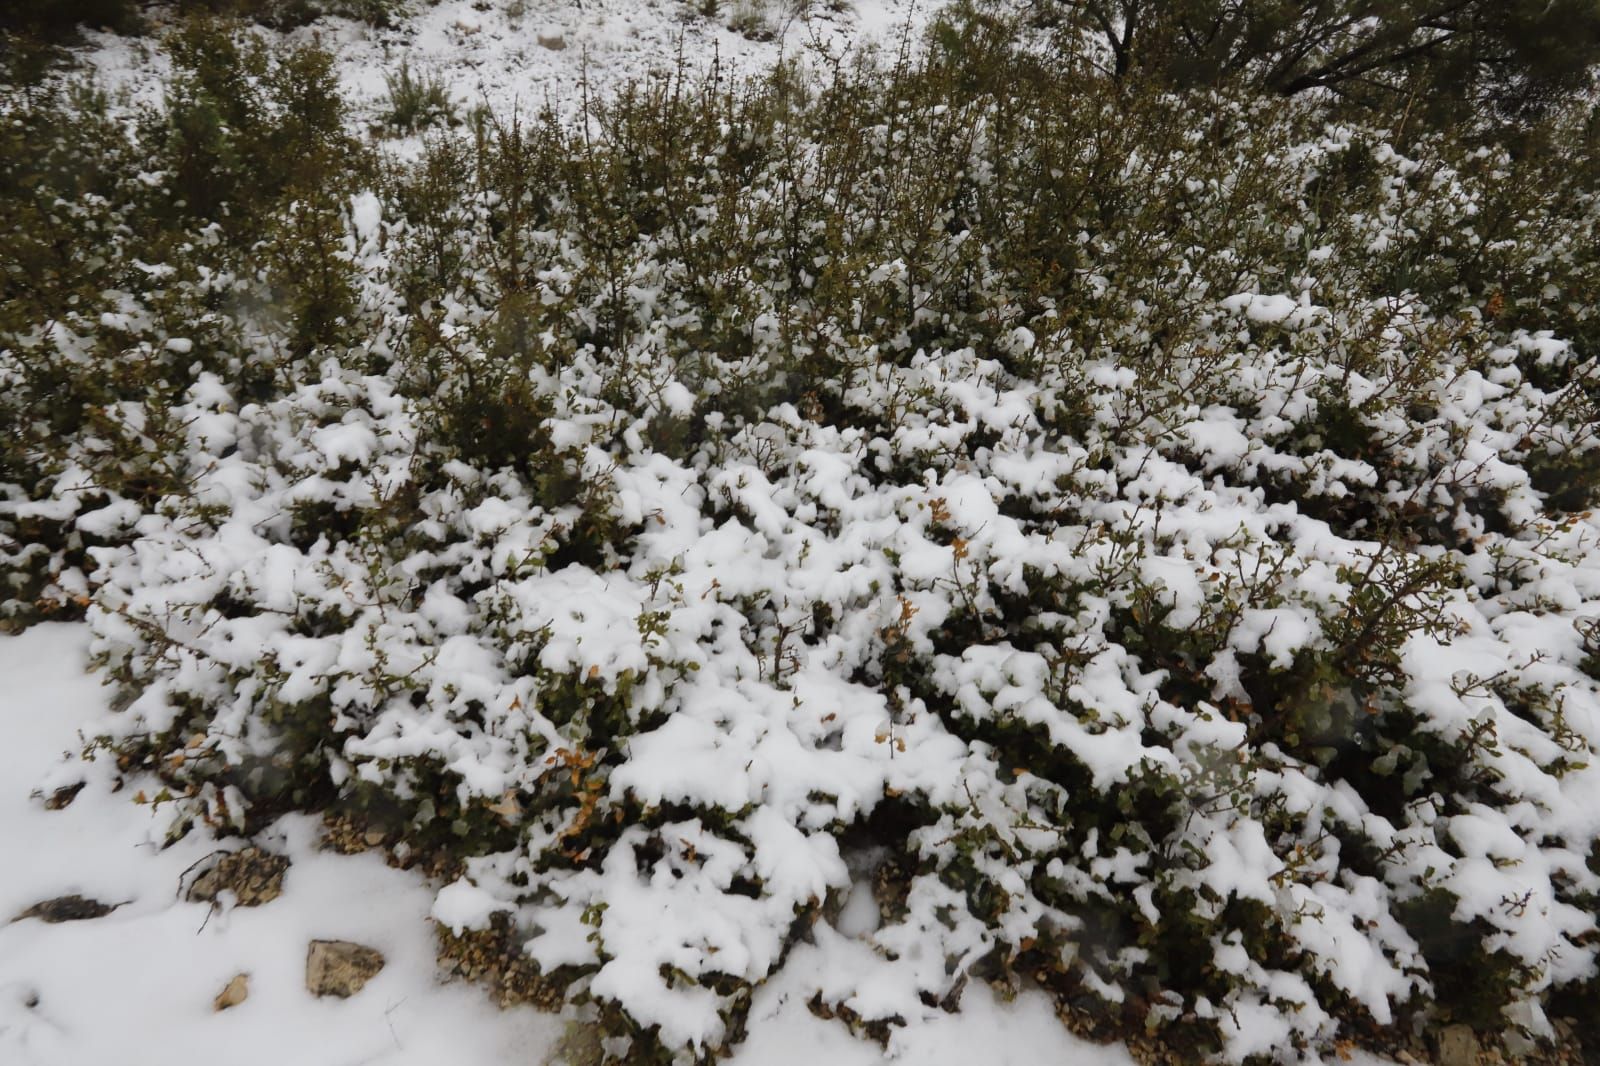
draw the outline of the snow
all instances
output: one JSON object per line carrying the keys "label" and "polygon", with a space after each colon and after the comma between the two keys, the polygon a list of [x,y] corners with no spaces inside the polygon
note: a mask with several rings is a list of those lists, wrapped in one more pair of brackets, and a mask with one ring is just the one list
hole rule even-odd
{"label": "snow", "polygon": [[373,239],[378,235],[382,219],[382,203],[375,193],[368,191],[359,194],[353,198],[351,209],[352,224],[359,239],[364,243]]}
{"label": "snow", "polygon": [[[373,853],[343,855],[318,849],[319,825],[306,815],[283,818],[259,842],[292,860],[281,897],[257,908],[211,906],[180,900],[179,885],[189,867],[224,844],[199,831],[162,850],[162,821],[123,790],[111,792],[105,766],[76,759],[81,735],[106,714],[107,689],[84,666],[89,634],[82,625],[46,624],[0,640],[0,730],[0,853],[28,857],[0,877],[0,916],[15,914],[40,901],[73,893],[121,906],[100,919],[51,924],[31,919],[0,925],[0,1061],[10,1066],[74,1066],[105,1061],[137,1066],[203,1066],[223,1055],[230,1066],[368,1063],[378,1066],[502,1066],[507,1062],[539,1063],[553,1051],[566,1022],[528,1007],[496,1009],[483,989],[437,978],[431,917],[456,929],[481,927],[502,904],[465,880],[435,892],[420,874],[389,868]],[[1133,1061],[1124,1050],[1087,1044],[1065,1032],[1045,995],[1032,990],[1004,1003],[981,985],[968,992],[960,1014],[936,1016],[898,1040],[891,1055],[810,1013],[797,980],[783,976],[758,992],[748,1039],[729,1061],[734,1066],[828,1063],[857,1066],[896,1061],[928,1066],[966,1066],[974,1061],[1022,1066],[1053,1058],[1093,1066],[1122,1066]],[[353,940],[379,949],[387,958],[384,969],[353,997],[317,999],[304,989],[305,945],[316,938]],[[88,777],[88,784],[64,810],[47,811],[34,791],[41,782],[63,783]],[[793,872],[808,892],[844,875],[836,856]],[[249,997],[226,1012],[213,1012],[212,1000],[237,973],[249,974]],[[795,974],[836,966],[821,948],[797,951]],[[863,937],[873,924],[855,903],[850,932]]]}
{"label": "snow", "polygon": [[[582,508],[538,502],[517,476],[452,464],[433,482],[412,483],[422,417],[389,379],[328,358],[254,404],[203,376],[173,413],[187,434],[185,497],[147,508],[121,498],[77,516],[67,500],[89,477],[67,466],[46,501],[17,502],[11,515],[52,515],[107,543],[53,577],[61,597],[88,597],[94,650],[143,689],[120,715],[79,668],[89,640],[81,628],[45,627],[0,642],[0,721],[18,740],[0,756],[0,848],[39,858],[0,885],[9,911],[73,891],[122,905],[110,917],[58,927],[27,920],[0,928],[0,1048],[38,1064],[112,1058],[129,1026],[163,1034],[161,1062],[242,1040],[244,1060],[492,1061],[543,1054],[560,1025],[435,980],[430,919],[461,931],[514,911],[543,966],[587,965],[582,987],[680,1047],[714,1049],[728,1037],[737,987],[756,989],[751,1032],[733,1061],[782,1061],[790,1046],[840,1043],[839,1061],[880,1054],[804,1010],[809,1001],[892,1027],[885,1054],[916,1062],[1098,1057],[1069,1038],[1037,992],[1006,1004],[968,975],[980,958],[1010,960],[1048,936],[1093,956],[1079,976],[1112,1003],[1128,996],[1146,949],[1074,944],[1081,906],[1113,903],[1154,930],[1175,891],[1221,926],[1229,901],[1257,903],[1292,950],[1281,970],[1252,959],[1237,928],[1213,937],[1215,965],[1235,978],[1225,999],[1157,1002],[1151,1024],[1187,1009],[1218,1020],[1229,1058],[1328,1045],[1338,1035],[1312,977],[1359,1001],[1380,1021],[1428,985],[1422,952],[1389,906],[1439,888],[1456,896],[1455,919],[1529,967],[1529,995],[1595,968],[1594,917],[1571,900],[1600,886],[1580,854],[1596,830],[1600,775],[1581,760],[1600,746],[1600,692],[1571,623],[1600,600],[1593,516],[1552,525],[1525,466],[1534,447],[1558,452],[1579,434],[1524,370],[1578,358],[1549,333],[1521,334],[1442,354],[1407,410],[1385,402],[1428,319],[1412,302],[1324,292],[1309,278],[1274,292],[1193,289],[1197,339],[1174,365],[1225,358],[1213,381],[1143,381],[1111,353],[1066,353],[1040,322],[1001,333],[1000,349],[1046,368],[1022,378],[972,349],[866,352],[840,404],[894,415],[874,429],[818,422],[779,402],[687,457],[645,446],[646,417],[692,414],[699,399],[662,348],[580,353],[537,384],[556,458],[637,535],[606,564],[548,567]],[[508,803],[516,844],[446,885],[319,849],[313,820],[287,816],[260,839],[294,860],[284,898],[256,911],[181,902],[181,874],[220,843],[198,828],[170,846],[178,803],[132,804],[109,760],[56,759],[87,736],[154,737],[203,706],[198,756],[234,767],[273,751],[268,704],[332,708],[331,782],[367,781],[409,800],[416,775],[437,772],[461,809]],[[809,39],[825,49],[925,17],[926,9],[882,0],[759,43],[680,16],[677,5],[544,2],[513,9],[442,2],[389,32],[335,20],[319,24],[363,123],[376,119],[397,56],[442,79],[460,106],[563,108],[685,55],[745,70]],[[1318,714],[1378,715],[1398,705],[1481,781],[1379,814],[1319,762]],[[889,800],[910,795],[929,813],[903,843],[916,862],[901,916],[880,915],[840,834]],[[1325,682],[1348,628],[1387,583],[1411,589],[1382,608],[1417,619],[1368,705]],[[313,1002],[297,977],[309,937],[356,938],[382,948],[391,965],[350,1003]],[[291,535],[299,510],[370,513],[405,488],[426,518],[403,548]],[[385,253],[408,240],[392,206],[363,191],[348,202],[346,243],[375,307],[395,297]],[[1160,843],[1081,827],[1066,804],[1147,794],[1154,780],[1190,808]],[[1354,495],[1403,519],[1420,499],[1445,531],[1413,551],[1387,552],[1336,507]],[[668,315],[670,264],[644,256],[624,292],[641,323]],[[104,39],[90,59],[138,99],[151,85],[137,46]],[[1293,671],[1279,747],[1241,678]],[[1188,654],[1135,649],[1144,633],[1211,648],[1198,698],[1171,684]],[[548,863],[596,811],[620,827],[596,862]],[[1321,332],[1337,321],[1372,338],[1368,375],[1331,362]],[[1341,403],[1382,460],[1339,455],[1316,420]],[[570,773],[579,814],[559,796],[524,824],[514,800]],[[1341,839],[1354,836],[1386,856],[1377,878],[1340,866]],[[558,303],[573,265],[552,235],[540,295]],[[220,1016],[209,999],[235,971],[252,973],[252,999]],[[1063,396],[1085,394],[1084,428],[1065,438],[1048,416]],[[67,810],[48,813],[26,790],[73,783],[89,783]],[[184,815],[237,806],[201,772]],[[1410,749],[1386,736],[1376,772],[1417,775]],[[1011,758],[1017,736],[1041,739],[1064,773]],[[612,356],[630,360],[632,397],[595,387]],[[868,278],[895,293],[909,285],[906,261],[889,257]],[[485,308],[461,305],[444,328],[466,345]],[[1027,625],[989,632],[1009,596],[1029,601]],[[1402,238],[1380,218],[1359,236],[1376,257]],[[578,706],[619,720],[600,754]],[[100,325],[137,334],[144,312],[132,298]],[[956,875],[1006,902],[980,918]],[[771,311],[751,315],[752,345],[776,342]],[[955,616],[974,634],[955,647],[934,637]],[[187,356],[191,340],[161,335],[145,346]],[[1417,168],[1383,147],[1373,160],[1404,176]],[[843,905],[792,944],[795,922]],[[131,401],[114,414],[139,430],[145,411]],[[1296,149],[1307,174],[1330,144]],[[968,986],[962,1016],[935,1006]],[[919,695],[891,675],[909,661]]]}
{"label": "snow", "polygon": [[[121,906],[103,918],[52,925],[33,919],[0,924],[0,1061],[12,1066],[78,1066],[99,1061],[151,1066],[228,1062],[237,1066],[347,1063],[404,1064],[536,1062],[560,1034],[560,1020],[525,1007],[500,1011],[473,985],[440,983],[435,976],[433,931],[427,919],[435,894],[420,876],[387,867],[374,853],[346,856],[318,850],[316,820],[298,815],[279,821],[260,843],[292,859],[283,896],[260,907],[211,907],[178,898],[184,871],[223,844],[197,832],[162,850],[163,822],[146,806],[133,803],[130,787],[112,793],[106,766],[67,758],[106,710],[107,691],[84,667],[88,633],[79,625],[40,625],[19,636],[0,638],[0,726],[8,740],[0,749],[0,851],[14,858],[0,882],[0,920],[47,899],[73,893]],[[313,998],[303,983],[307,944],[317,938],[354,940],[381,950],[388,964],[360,993],[347,1000]],[[39,782],[86,776],[89,783],[67,808],[50,812],[31,793]],[[235,973],[249,974],[249,998],[225,1012],[214,1013],[211,1002]]]}
{"label": "snow", "polygon": [[1241,312],[1252,322],[1271,324],[1285,323],[1291,320],[1300,309],[1299,303],[1289,296],[1280,294],[1254,294],[1246,293],[1229,297],[1221,303],[1224,308],[1235,313]]}
{"label": "snow", "polygon": [[[848,50],[898,42],[907,32],[913,36],[947,0],[852,0],[846,5],[816,4],[802,17],[782,2],[757,1],[749,5],[768,32],[756,40],[729,27],[728,18],[740,5],[725,2],[718,17],[700,17],[682,0],[540,0],[487,4],[480,0],[443,0],[416,4],[391,28],[379,28],[354,20],[329,16],[286,34],[261,33],[293,41],[318,41],[336,55],[340,87],[361,126],[377,125],[388,103],[388,80],[405,63],[416,78],[440,81],[460,114],[482,106],[497,116],[533,113],[548,105],[567,115],[581,108],[584,92],[606,94],[618,85],[672,69],[680,58],[694,71],[720,70],[726,76],[760,72],[780,57],[802,54],[837,57]],[[126,95],[128,103],[157,101],[170,63],[150,42],[91,31],[85,58],[108,86]]]}
{"label": "snow", "polygon": [[[1132,1066],[1135,1060],[1122,1048],[1099,1047],[1064,1034],[1061,1022],[1043,996],[1024,995],[1011,1002],[1002,1001],[981,984],[965,994],[960,1014],[938,1014],[896,1035],[892,1060],[909,1064],[983,1064],[987,1066],[1037,1066],[1041,1063],[1058,1062],[1097,1066]],[[737,1066],[870,1066],[884,1059],[870,1044],[847,1035],[841,1026],[817,1018],[802,1006],[804,993],[785,975],[758,992],[751,1013],[752,1033],[731,1062]],[[790,964],[795,974],[828,964],[818,948],[801,948]]]}

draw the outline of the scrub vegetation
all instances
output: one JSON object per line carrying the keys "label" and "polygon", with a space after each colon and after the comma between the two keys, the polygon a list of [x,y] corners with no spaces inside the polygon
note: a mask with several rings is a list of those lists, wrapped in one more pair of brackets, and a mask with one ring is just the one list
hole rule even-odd
{"label": "scrub vegetation", "polygon": [[[742,82],[680,70],[591,101],[586,115],[450,113],[406,72],[389,135],[419,130],[421,150],[403,154],[349,122],[326,51],[269,44],[228,17],[195,13],[160,40],[174,67],[162,104],[124,106],[70,70],[13,72],[0,111],[0,608],[11,624],[86,616],[124,709],[86,754],[164,783],[147,795],[171,828],[251,834],[285,811],[316,810],[430,858],[446,954],[511,997],[580,1005],[620,1062],[705,1062],[739,1040],[753,989],[813,946],[833,953],[807,979],[814,1009],[878,1040],[958,1004],[969,981],[1043,985],[1077,1027],[1195,1059],[1291,1063],[1357,1046],[1396,1051],[1451,1023],[1522,1052],[1552,1043],[1551,1016],[1600,1017],[1600,764],[1600,130],[1586,93],[1596,16],[1590,5],[1451,4],[1449,16],[1393,4],[958,4],[898,53],[786,64]],[[864,865],[878,897],[876,929],[846,938],[833,920]],[[64,21],[133,18],[114,6],[62,8]],[[1328,26],[1282,21],[1311,8]]]}

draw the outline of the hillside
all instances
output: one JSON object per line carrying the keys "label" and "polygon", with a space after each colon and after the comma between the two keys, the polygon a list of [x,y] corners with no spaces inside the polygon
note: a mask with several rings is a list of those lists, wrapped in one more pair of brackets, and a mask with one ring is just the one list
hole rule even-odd
{"label": "hillside", "polygon": [[0,1046],[41,1065],[109,1056],[134,1033],[166,1062],[245,1041],[240,1060],[668,1062],[816,1061],[1043,1062],[1579,1061],[1596,1046],[1600,707],[1600,156],[1588,58],[1553,51],[1554,17],[1411,25],[1405,2],[1372,20],[1281,30],[1267,0],[1233,44],[1158,63],[1193,34],[1182,6],[1152,8],[1142,39],[1095,4],[742,8],[525,1],[233,16],[156,7],[110,31],[7,39],[43,49],[7,76],[0,185],[7,248],[0,311],[0,604],[9,750],[0,844],[32,871],[5,885]]}

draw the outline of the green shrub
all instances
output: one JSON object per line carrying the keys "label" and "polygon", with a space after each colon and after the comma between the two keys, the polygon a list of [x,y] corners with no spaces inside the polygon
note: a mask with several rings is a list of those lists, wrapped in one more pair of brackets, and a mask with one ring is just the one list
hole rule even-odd
{"label": "green shrub", "polygon": [[1600,51],[1600,11],[1585,0],[1554,3],[1489,0],[1442,5],[1406,0],[1301,4],[1271,0],[1182,0],[1167,4],[1142,0],[1052,0],[1072,32],[1087,33],[1101,46],[1117,76],[1152,73],[1178,88],[1212,87],[1236,80],[1288,95],[1316,89],[1388,107],[1400,99],[1426,107],[1447,103],[1457,114],[1486,102],[1513,113],[1534,110],[1560,100],[1587,83]]}
{"label": "green shrub", "polygon": [[140,0],[40,0],[40,2],[14,6],[0,13],[0,31],[26,30],[52,36],[67,33],[79,26],[125,32],[139,25]]}
{"label": "green shrub", "polygon": [[402,61],[397,71],[385,76],[389,99],[389,105],[383,120],[390,126],[404,132],[414,132],[435,124],[452,122],[454,115],[454,108],[442,79],[433,75],[414,76],[408,61]]}

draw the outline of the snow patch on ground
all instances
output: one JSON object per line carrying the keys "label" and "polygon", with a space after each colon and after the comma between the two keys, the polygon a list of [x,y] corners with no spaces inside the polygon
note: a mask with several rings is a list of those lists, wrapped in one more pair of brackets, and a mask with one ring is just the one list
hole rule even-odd
{"label": "snow patch on ground", "polygon": [[[857,0],[838,9],[816,3],[802,16],[788,2],[759,5],[767,32],[757,39],[730,28],[727,13],[705,18],[684,0],[496,0],[444,0],[431,6],[421,3],[389,29],[331,16],[281,36],[291,43],[320,43],[335,54],[341,88],[360,126],[377,125],[388,105],[388,81],[406,63],[413,77],[441,82],[461,115],[479,106],[500,118],[538,113],[547,103],[566,116],[580,110],[586,93],[603,96],[624,84],[672,70],[681,60],[691,72],[718,72],[730,77],[765,71],[781,58],[821,54],[837,57],[852,49],[914,40],[945,0]],[[83,58],[104,85],[136,102],[155,102],[171,65],[149,40],[93,32]]]}

